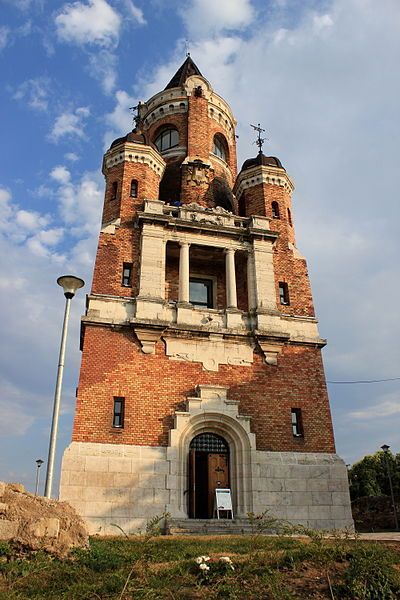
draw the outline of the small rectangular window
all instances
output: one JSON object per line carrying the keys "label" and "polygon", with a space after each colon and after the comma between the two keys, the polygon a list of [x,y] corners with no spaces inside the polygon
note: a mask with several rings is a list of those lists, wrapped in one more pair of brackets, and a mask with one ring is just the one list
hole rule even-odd
{"label": "small rectangular window", "polygon": [[114,181],[112,184],[111,199],[111,200],[115,200],[117,198],[118,186],[118,182]]}
{"label": "small rectangular window", "polygon": [[292,432],[294,437],[304,437],[303,425],[302,420],[302,412],[300,408],[293,408],[292,407],[291,412]]}
{"label": "small rectangular window", "polygon": [[189,302],[195,306],[210,308],[213,308],[213,283],[211,279],[190,278],[189,285]]}
{"label": "small rectangular window", "polygon": [[131,287],[132,269],[132,263],[123,263],[122,284],[125,287]]}
{"label": "small rectangular window", "polygon": [[125,398],[121,397],[114,397],[113,416],[113,421],[112,426],[116,428],[124,428],[124,416]]}
{"label": "small rectangular window", "polygon": [[136,198],[138,194],[138,184],[137,180],[131,180],[130,191],[130,196],[134,198]]}
{"label": "small rectangular window", "polygon": [[285,282],[279,282],[279,292],[280,304],[283,305],[290,305],[289,296],[288,284]]}

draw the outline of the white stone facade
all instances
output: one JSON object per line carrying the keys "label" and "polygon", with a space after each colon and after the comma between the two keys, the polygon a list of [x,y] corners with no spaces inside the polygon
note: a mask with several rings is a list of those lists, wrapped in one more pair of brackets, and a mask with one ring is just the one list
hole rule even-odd
{"label": "white stone facade", "polygon": [[348,488],[347,470],[342,460],[336,454],[289,452],[269,452],[256,450],[256,437],[250,430],[250,418],[239,414],[238,402],[229,400],[226,387],[202,385],[197,387],[197,396],[187,399],[186,411],[175,412],[175,427],[170,431],[169,447],[152,447],[74,442],[64,452],[60,497],[71,504],[87,520],[91,533],[118,534],[118,526],[128,533],[144,530],[147,519],[168,510],[172,518],[188,518],[188,455],[190,442],[198,433],[211,432],[222,435],[229,444],[231,484],[235,516],[244,517],[250,512],[258,514],[267,510],[278,518],[320,529],[353,527]]}

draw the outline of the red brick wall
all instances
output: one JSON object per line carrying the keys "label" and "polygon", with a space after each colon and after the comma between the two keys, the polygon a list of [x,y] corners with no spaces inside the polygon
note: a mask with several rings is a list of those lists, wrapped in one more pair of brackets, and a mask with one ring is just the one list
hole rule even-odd
{"label": "red brick wall", "polygon": [[[275,245],[273,258],[275,278],[277,308],[284,314],[314,317],[315,315],[306,261],[295,257],[293,250],[289,248],[289,244],[295,244],[295,238],[293,216],[291,211],[291,224],[288,217],[288,210],[292,211],[291,198],[289,193],[282,187],[275,185],[263,183],[249,188],[244,191],[246,210],[246,216],[255,215],[267,216],[270,220],[270,230],[280,233]],[[288,284],[290,305],[281,305],[279,298],[279,282],[284,282]],[[274,201],[278,203],[280,218],[272,218],[272,205]]]}
{"label": "red brick wall", "polygon": [[[175,410],[183,410],[186,396],[193,396],[196,384],[215,384],[229,387],[229,398],[240,401],[239,414],[252,416],[251,427],[256,436],[258,450],[286,451],[334,452],[334,442],[320,350],[312,347],[286,346],[278,357],[278,367],[265,365],[259,353],[255,352],[254,363],[251,367],[220,365],[218,372],[205,372],[200,363],[170,361],[165,355],[164,342],[157,343],[156,355],[144,355],[132,331],[127,328],[119,331],[104,327],[87,326],[84,339],[84,347],[73,434],[73,441],[164,446],[168,444],[168,431],[173,425],[172,416]],[[112,426],[113,396],[123,396],[126,400],[124,430],[113,431]],[[291,408],[302,408],[305,439],[293,437],[291,426]]]}
{"label": "red brick wall", "polygon": [[[129,297],[137,294],[140,253],[140,240],[139,231],[132,226],[137,213],[142,207],[144,198],[158,198],[159,177],[151,168],[139,163],[125,162],[108,170],[106,178],[106,188],[103,215],[103,224],[117,218],[121,218],[121,226],[116,229],[114,234],[100,232],[93,278],[92,293],[119,295]],[[124,262],[133,263],[132,278],[133,288],[122,287],[122,266]],[[138,198],[130,198],[130,187],[132,179],[136,179],[138,183]],[[111,199],[112,182],[118,182],[118,190],[116,200]]]}
{"label": "red brick wall", "polygon": [[[180,141],[179,145],[187,148],[186,155],[192,158],[199,156],[207,163],[212,160],[212,168],[209,172],[210,178],[209,184],[204,184],[193,186],[187,185],[185,169],[180,169],[180,165],[186,156],[181,156],[180,158],[164,155],[167,165],[166,172],[161,187],[163,199],[167,201],[180,199],[185,204],[195,202],[205,206],[214,206],[212,184],[213,177],[220,176],[227,180],[229,186],[232,187],[235,180],[237,171],[236,156],[236,145],[235,140],[229,139],[222,125],[208,116],[208,101],[203,97],[197,97],[193,95],[188,98],[188,111],[164,116],[153,123],[147,129],[150,140],[154,141],[161,129],[170,125],[178,130]],[[228,151],[227,162],[227,168],[217,159],[210,157],[212,153],[214,135],[218,133],[223,136],[226,141]],[[170,177],[171,168],[174,171]],[[168,177],[171,181],[166,181]]]}

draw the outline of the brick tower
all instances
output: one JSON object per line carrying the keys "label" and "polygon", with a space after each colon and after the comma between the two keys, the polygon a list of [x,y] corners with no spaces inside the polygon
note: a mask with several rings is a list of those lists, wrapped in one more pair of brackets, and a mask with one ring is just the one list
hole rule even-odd
{"label": "brick tower", "polygon": [[325,341],[319,337],[305,259],[297,250],[291,212],[292,181],[278,159],[260,154],[246,161],[237,175],[235,120],[226,100],[217,95],[189,56],[164,90],[139,105],[136,130],[114,141],[104,157],[103,170],[106,181],[104,207],[92,288],[82,322],[82,360],[72,440],[62,459],[61,499],[69,501],[89,522],[92,532],[116,533],[110,523],[116,523],[128,532],[141,529],[148,518],[167,510],[173,519],[213,519],[215,488],[230,489],[235,517],[270,510],[275,516],[319,528],[352,526],[345,464],[336,454],[321,354]]}

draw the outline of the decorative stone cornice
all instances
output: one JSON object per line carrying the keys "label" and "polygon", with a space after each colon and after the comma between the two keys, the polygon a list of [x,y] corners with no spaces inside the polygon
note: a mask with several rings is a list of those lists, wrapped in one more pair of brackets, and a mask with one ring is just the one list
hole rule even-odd
{"label": "decorative stone cornice", "polygon": [[164,172],[166,164],[164,160],[156,150],[149,146],[130,142],[121,142],[121,143],[107,151],[103,160],[103,167],[102,171],[105,176],[107,174],[107,170],[123,162],[127,162],[144,164],[153,170],[161,178]]}
{"label": "decorative stone cornice", "polygon": [[261,184],[267,184],[274,185],[285,188],[288,193],[292,193],[294,189],[294,184],[283,168],[261,165],[256,166],[239,173],[233,191],[234,194],[238,197],[242,194],[244,190]]}

